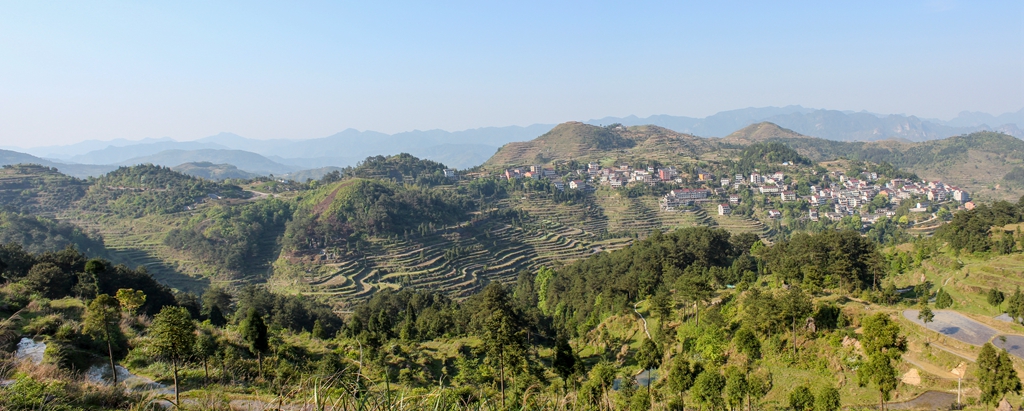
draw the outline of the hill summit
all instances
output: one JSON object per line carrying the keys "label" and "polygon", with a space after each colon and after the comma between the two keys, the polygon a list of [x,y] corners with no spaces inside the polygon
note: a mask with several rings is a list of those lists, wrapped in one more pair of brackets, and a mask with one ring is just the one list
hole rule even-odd
{"label": "hill summit", "polygon": [[809,137],[770,122],[759,122],[761,123],[752,124],[730,134],[723,139],[726,141],[736,143],[747,143],[760,142],[772,139],[809,138]]}
{"label": "hill summit", "polygon": [[667,155],[690,155],[702,153],[712,150],[715,143],[691,135],[679,133],[665,128],[651,125],[626,127],[618,123],[606,126],[596,126],[578,122],[568,122],[556,126],[550,131],[528,142],[509,143],[502,147],[484,166],[500,167],[509,165],[544,164],[557,160],[595,160],[612,155],[619,158],[622,154],[632,154],[648,159],[661,159]]}

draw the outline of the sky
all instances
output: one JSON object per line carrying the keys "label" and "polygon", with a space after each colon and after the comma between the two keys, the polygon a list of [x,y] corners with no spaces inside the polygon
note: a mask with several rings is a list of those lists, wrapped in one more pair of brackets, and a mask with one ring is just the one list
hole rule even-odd
{"label": "sky", "polygon": [[262,2],[256,1],[32,2],[0,0],[0,145],[29,147],[99,139],[164,137],[187,141],[227,131],[255,139],[323,137],[348,128],[386,132],[552,123],[614,116],[666,114],[700,117],[731,109],[797,104],[807,107],[915,115],[949,120],[963,110],[999,114],[1024,108],[1024,1],[852,1],[490,2]]}

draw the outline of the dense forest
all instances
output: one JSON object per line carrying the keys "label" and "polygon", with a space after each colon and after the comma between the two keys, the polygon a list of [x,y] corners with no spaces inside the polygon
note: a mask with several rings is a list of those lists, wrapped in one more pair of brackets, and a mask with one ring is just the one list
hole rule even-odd
{"label": "dense forest", "polygon": [[286,249],[297,250],[342,245],[352,236],[373,235],[400,235],[410,232],[422,231],[427,224],[454,224],[464,220],[474,206],[473,200],[450,191],[413,186],[404,186],[377,180],[355,178],[345,180],[318,188],[303,199],[287,227],[284,242]]}
{"label": "dense forest", "polygon": [[184,211],[210,195],[221,197],[243,197],[247,195],[239,187],[227,184],[221,184],[175,172],[169,168],[151,165],[140,165],[131,167],[121,167],[99,178],[93,179],[83,201],[83,206],[88,209],[113,213],[125,217],[138,217],[149,214],[164,214]]}
{"label": "dense forest", "polygon": [[289,221],[292,213],[292,204],[276,199],[267,199],[235,207],[220,206],[206,208],[192,216],[183,227],[171,230],[164,239],[164,243],[176,249],[186,252],[224,269],[239,272],[259,261],[265,261],[273,258],[273,245],[277,240],[277,235],[283,232],[285,224]]}

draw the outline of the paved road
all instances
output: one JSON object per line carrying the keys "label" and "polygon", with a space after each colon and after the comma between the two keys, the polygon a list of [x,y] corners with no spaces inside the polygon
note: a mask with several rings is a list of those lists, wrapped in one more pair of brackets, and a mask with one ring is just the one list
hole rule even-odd
{"label": "paved road", "polygon": [[1001,335],[993,340],[993,344],[998,347],[1005,349],[1009,353],[1020,358],[1024,358],[1024,336],[1014,335]]}
{"label": "paved road", "polygon": [[[991,340],[997,333],[994,329],[953,311],[942,310],[934,311],[934,320],[925,326],[929,329],[963,342],[974,345],[979,346]],[[904,317],[919,325],[926,325],[918,318],[919,310],[913,309],[908,309],[903,312]]]}

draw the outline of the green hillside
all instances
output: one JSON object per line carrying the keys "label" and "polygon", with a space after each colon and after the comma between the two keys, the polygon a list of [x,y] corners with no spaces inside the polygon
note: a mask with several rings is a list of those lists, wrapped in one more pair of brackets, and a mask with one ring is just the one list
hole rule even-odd
{"label": "green hillside", "polygon": [[235,166],[230,164],[216,164],[209,162],[191,162],[182,164],[172,167],[172,170],[188,175],[216,181],[231,179],[241,179],[243,180],[255,178],[259,175],[247,172],[239,169]]}

